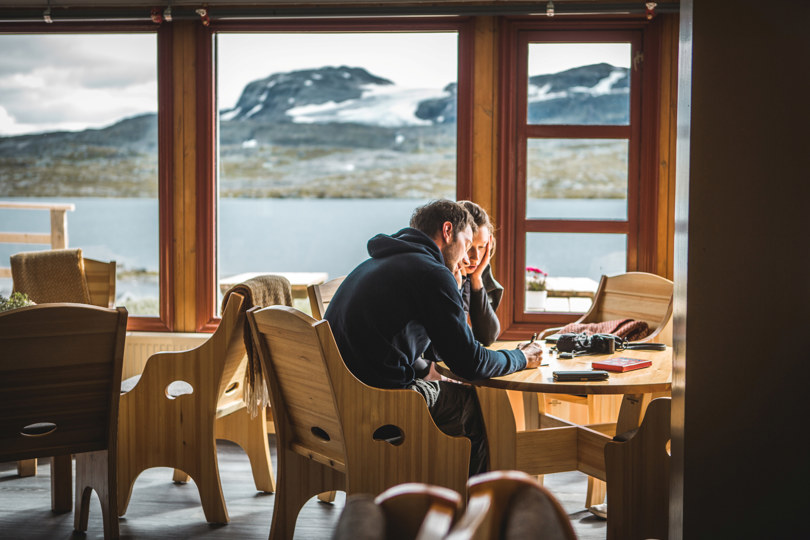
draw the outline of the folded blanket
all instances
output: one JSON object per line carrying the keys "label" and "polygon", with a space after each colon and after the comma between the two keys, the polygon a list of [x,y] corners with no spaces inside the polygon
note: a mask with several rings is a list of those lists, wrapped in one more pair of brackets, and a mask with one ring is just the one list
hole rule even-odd
{"label": "folded blanket", "polygon": [[45,303],[68,302],[90,304],[90,295],[85,276],[81,248],[16,253],[10,257],[13,282],[13,291],[27,294],[30,300],[38,304]]}
{"label": "folded blanket", "polygon": [[[259,276],[233,286],[223,296],[221,312],[224,312],[230,294],[234,292],[241,294],[245,299],[242,309],[247,310],[255,306],[264,307],[271,305],[281,305],[292,306],[292,291],[290,282],[285,277],[267,274]],[[261,363],[255,353],[249,324],[245,323],[243,339],[247,353],[247,366],[245,377],[243,400],[251,417],[255,417],[258,411],[270,404],[269,393],[267,387],[267,376]]]}
{"label": "folded blanket", "polygon": [[596,323],[572,323],[563,327],[557,333],[579,333],[584,332],[588,334],[601,333],[610,333],[626,339],[629,341],[637,341],[649,335],[651,332],[647,323],[643,321],[639,321],[632,319],[621,319],[617,320],[607,321]]}

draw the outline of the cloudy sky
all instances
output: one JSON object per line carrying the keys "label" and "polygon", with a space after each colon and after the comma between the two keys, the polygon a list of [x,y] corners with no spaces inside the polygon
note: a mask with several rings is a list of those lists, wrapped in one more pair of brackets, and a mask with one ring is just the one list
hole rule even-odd
{"label": "cloudy sky", "polygon": [[0,51],[14,51],[14,54],[0,54],[0,133],[5,135],[61,129],[73,130],[106,125],[118,119],[140,113],[156,110],[156,36],[152,34],[128,35],[50,35],[44,36],[6,35],[0,36]]}
{"label": "cloudy sky", "polygon": [[[155,111],[157,99],[156,38],[154,34],[122,35],[0,35],[0,50],[15,53],[0,55],[0,136],[58,130],[77,130],[108,125],[128,116]],[[330,34],[223,34],[218,37],[218,96],[220,109],[233,107],[246,83],[280,71],[344,65],[365,67],[371,73],[412,88],[440,88],[457,78],[457,37],[455,33],[405,34],[370,34],[338,35]],[[544,45],[547,55],[531,54],[531,75],[554,72],[580,65],[604,61],[629,67],[629,47],[603,44],[587,45]]]}

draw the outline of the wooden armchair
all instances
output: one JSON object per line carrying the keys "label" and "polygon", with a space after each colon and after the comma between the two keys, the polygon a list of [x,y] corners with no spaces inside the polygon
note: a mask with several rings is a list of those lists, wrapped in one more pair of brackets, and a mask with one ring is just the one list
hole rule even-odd
{"label": "wooden armchair", "polygon": [[313,318],[318,320],[323,319],[324,314],[329,303],[346,276],[337,277],[322,284],[309,285],[307,288],[308,297]]}
{"label": "wooden armchair", "polygon": [[[591,323],[625,319],[632,319],[646,322],[651,330],[650,334],[638,342],[672,343],[673,282],[658,275],[641,272],[631,272],[614,276],[602,276],[591,309],[576,321],[576,323]],[[582,424],[616,423],[622,396],[580,396],[547,394],[535,397],[530,394],[524,394],[525,408],[536,410],[557,416]],[[605,484],[598,479],[589,478],[585,507],[603,502],[605,494]],[[541,333],[541,338],[560,331],[562,327],[548,329]],[[539,404],[533,403],[538,398]]]}
{"label": "wooden armchair", "polygon": [[[318,320],[323,319],[326,309],[332,298],[346,276],[337,277],[322,284],[308,285],[307,291],[312,317]],[[318,495],[319,500],[329,503],[333,502],[336,496],[336,491],[329,491]]]}
{"label": "wooden armchair", "polygon": [[[126,512],[134,483],[140,472],[153,467],[168,467],[179,469],[183,473],[175,473],[175,479],[185,481],[190,475],[198,487],[206,521],[213,523],[227,523],[229,519],[221,487],[216,452],[216,439],[230,440],[240,445],[249,456],[256,490],[272,493],[275,489],[266,428],[266,409],[261,408],[255,418],[249,415],[242,400],[246,353],[243,330],[245,322],[244,296],[231,292],[218,328],[210,339],[194,350],[161,352],[150,356],[138,383],[120,399],[118,507],[121,516]],[[187,388],[183,394],[173,389],[179,386]]]}
{"label": "wooden armchair", "polygon": [[[587,312],[574,322],[579,324],[601,322],[627,318],[646,322],[651,330],[651,334],[638,341],[672,344],[672,328],[673,282],[658,275],[642,272],[630,272],[614,276],[602,276],[591,307]],[[548,328],[540,334],[540,339],[559,331],[562,327]]]}
{"label": "wooden armchair", "polygon": [[445,488],[419,483],[406,483],[389,488],[375,498],[370,494],[362,493],[349,496],[334,533],[332,540],[353,540],[359,538],[366,540],[442,540],[449,531],[461,506],[461,496],[455,491]]}
{"label": "wooden armchair", "polygon": [[669,517],[669,494],[671,457],[669,451],[671,432],[671,398],[657,398],[650,403],[640,427],[635,431],[617,436],[605,446],[605,458],[609,512],[607,524],[607,539],[612,540],[633,540],[651,538],[668,539]]}
{"label": "wooden armchair", "polygon": [[576,536],[567,514],[555,497],[532,477],[520,471],[500,470],[473,476],[468,482],[468,503],[466,511],[451,531],[445,540],[576,540]]}
{"label": "wooden armchair", "polygon": [[[83,303],[104,307],[114,307],[116,266],[116,261],[105,262],[84,258],[80,248],[17,253],[10,257],[14,291],[24,293],[34,302],[38,303],[70,302]],[[18,461],[17,467],[19,476],[32,476],[36,474],[37,463],[35,459]]]}
{"label": "wooden armchair", "polygon": [[14,291],[26,293],[33,302],[40,303],[67,302],[84,303],[105,307],[113,307],[115,302],[116,272],[116,261],[105,262],[84,258],[81,249],[67,249],[17,253],[10,257]]}
{"label": "wooden armchair", "polygon": [[105,262],[87,258],[83,258],[84,268],[84,273],[87,284],[91,304],[106,307],[114,307],[116,295],[116,261]]}
{"label": "wooden armchair", "polygon": [[105,538],[118,538],[118,520],[116,490],[117,456],[116,449],[119,395],[127,315],[125,308],[110,309],[78,304],[43,304],[0,313],[0,411],[0,461],[53,456],[51,475],[52,489],[52,510],[69,512],[71,505],[71,454],[76,454],[76,486],[74,526],[77,531],[86,531],[91,491],[95,488],[101,503]]}
{"label": "wooden armchair", "polygon": [[419,482],[441,486],[464,493],[469,464],[470,444],[467,439],[447,436],[438,429],[432,419],[422,396],[411,390],[386,390],[369,387],[354,377],[345,365],[336,344],[328,320],[318,321],[295,309],[283,306],[271,306],[260,310],[250,309],[248,315],[257,351],[266,368],[271,386],[270,392],[276,423],[278,451],[278,485],[270,534],[271,540],[292,540],[297,516],[303,504],[313,495],[332,490],[344,490],[349,495],[356,493],[378,494],[391,486],[408,482]]}

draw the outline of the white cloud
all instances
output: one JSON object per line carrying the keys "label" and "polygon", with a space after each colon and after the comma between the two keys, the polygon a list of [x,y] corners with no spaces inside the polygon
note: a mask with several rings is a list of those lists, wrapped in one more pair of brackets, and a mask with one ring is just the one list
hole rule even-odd
{"label": "white cloud", "polygon": [[0,103],[6,115],[0,123],[0,135],[7,135],[58,130],[78,130],[109,125],[123,118],[157,110],[157,81],[156,38],[154,34],[78,35],[0,35],[0,50],[16,50],[14,57],[0,55]]}

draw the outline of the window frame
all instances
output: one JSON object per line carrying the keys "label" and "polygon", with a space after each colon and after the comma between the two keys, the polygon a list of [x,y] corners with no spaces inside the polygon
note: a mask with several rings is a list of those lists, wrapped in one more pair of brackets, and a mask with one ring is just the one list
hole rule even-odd
{"label": "window frame", "polygon": [[[499,278],[510,293],[504,296],[499,312],[502,328],[501,339],[521,339],[539,329],[563,325],[579,318],[582,313],[524,311],[526,234],[537,232],[562,233],[619,233],[627,236],[627,254],[626,271],[656,271],[658,238],[655,229],[658,206],[657,131],[658,86],[657,31],[646,20],[614,18],[574,18],[563,21],[550,21],[545,18],[504,18],[500,30],[500,81],[501,107],[499,163],[499,213],[502,225],[498,240],[506,247],[495,254]],[[528,50],[530,42],[581,43],[606,41],[631,43],[631,65],[639,52],[643,55],[638,69],[631,68],[630,121],[628,125],[547,125],[529,124],[527,116]],[[623,139],[628,141],[628,186],[626,219],[547,219],[526,217],[526,144],[532,138],[601,139]]]}
{"label": "window frame", "polygon": [[[203,89],[197,126],[201,126],[201,146],[198,150],[198,205],[197,214],[199,255],[197,281],[204,293],[197,301],[197,331],[211,331],[216,328],[220,319],[215,313],[217,293],[216,239],[217,193],[217,146],[218,140],[216,114],[216,70],[213,46],[214,33],[286,32],[290,33],[313,32],[325,33],[380,32],[418,32],[441,31],[456,32],[458,36],[458,77],[456,180],[456,198],[460,200],[472,198],[473,120],[473,85],[475,20],[469,17],[397,17],[393,18],[341,19],[326,19],[234,20],[211,21],[205,28],[205,34],[198,57],[201,61],[198,70],[198,88]],[[205,118],[202,111],[211,112]]]}
{"label": "window frame", "polygon": [[159,316],[128,316],[127,331],[172,331],[175,307],[173,298],[170,292],[175,273],[171,247],[171,239],[174,233],[172,214],[174,198],[174,189],[171,181],[172,159],[174,148],[172,88],[173,71],[172,54],[172,33],[169,27],[146,20],[142,21],[73,22],[62,21],[57,25],[43,23],[0,23],[0,34],[105,34],[128,33],[151,33],[156,35],[157,43],[156,73],[157,77],[158,165],[159,247]]}

